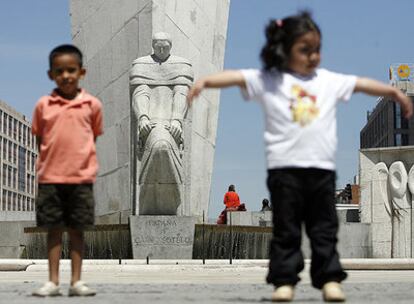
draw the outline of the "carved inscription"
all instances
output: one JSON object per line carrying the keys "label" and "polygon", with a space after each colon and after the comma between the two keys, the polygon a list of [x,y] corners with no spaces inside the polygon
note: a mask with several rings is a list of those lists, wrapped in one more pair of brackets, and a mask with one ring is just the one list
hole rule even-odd
{"label": "carved inscription", "polygon": [[191,235],[185,235],[181,232],[177,232],[177,224],[176,220],[172,219],[165,220],[155,219],[153,220],[149,219],[144,222],[144,231],[135,236],[133,240],[135,246],[151,244],[156,245],[170,245],[187,246],[192,245],[193,240]]}

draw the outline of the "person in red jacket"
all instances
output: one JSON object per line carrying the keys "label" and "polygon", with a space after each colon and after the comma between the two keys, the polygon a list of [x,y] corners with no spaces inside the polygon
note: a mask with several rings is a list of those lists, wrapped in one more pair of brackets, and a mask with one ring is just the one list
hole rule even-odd
{"label": "person in red jacket", "polygon": [[234,185],[230,185],[228,189],[228,192],[224,195],[224,199],[223,202],[225,205],[227,210],[236,210],[240,205],[240,199],[238,195],[235,191],[235,187]]}

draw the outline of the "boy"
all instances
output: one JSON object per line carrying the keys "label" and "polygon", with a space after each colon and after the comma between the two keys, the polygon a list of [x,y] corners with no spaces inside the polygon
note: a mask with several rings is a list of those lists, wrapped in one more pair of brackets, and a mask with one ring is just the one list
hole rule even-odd
{"label": "boy", "polygon": [[52,50],[49,56],[50,69],[48,73],[49,78],[56,83],[57,88],[48,96],[44,96],[37,102],[33,116],[32,133],[36,136],[39,152],[39,158],[37,162],[38,194],[36,202],[36,214],[37,226],[48,228],[47,246],[49,266],[49,280],[40,288],[34,291],[32,295],[44,297],[61,295],[59,287],[59,263],[61,251],[63,228],[67,228],[70,239],[70,252],[72,272],[69,292],[69,296],[92,296],[97,293],[80,280],[84,241],[83,230],[94,225],[94,208],[93,187],[98,167],[95,144],[96,138],[103,133],[101,105],[100,101],[79,87],[79,80],[83,78],[86,72],[82,65],[82,54],[79,49],[71,45],[61,45]]}

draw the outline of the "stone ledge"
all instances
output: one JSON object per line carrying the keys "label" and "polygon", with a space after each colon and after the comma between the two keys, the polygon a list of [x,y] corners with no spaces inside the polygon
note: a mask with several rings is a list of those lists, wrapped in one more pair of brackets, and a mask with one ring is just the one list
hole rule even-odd
{"label": "stone ledge", "polygon": [[[105,270],[111,268],[122,268],[125,270],[129,269],[146,268],[154,270],[161,269],[182,267],[192,269],[204,269],[221,268],[226,269],[237,268],[241,269],[245,268],[247,270],[252,267],[267,268],[268,264],[268,259],[258,260],[233,260],[231,265],[228,260],[206,260],[204,266],[201,260],[150,260],[148,265],[146,259],[137,259],[135,260],[122,260],[120,265],[118,260],[84,260],[83,263],[85,271],[90,270]],[[341,263],[346,270],[414,270],[414,259],[341,259]],[[10,259],[2,259],[0,262],[0,271],[47,271],[47,260],[32,260]],[[61,260],[61,265],[62,271],[66,269],[70,270],[70,260]],[[305,262],[308,267],[310,260],[306,258]]]}

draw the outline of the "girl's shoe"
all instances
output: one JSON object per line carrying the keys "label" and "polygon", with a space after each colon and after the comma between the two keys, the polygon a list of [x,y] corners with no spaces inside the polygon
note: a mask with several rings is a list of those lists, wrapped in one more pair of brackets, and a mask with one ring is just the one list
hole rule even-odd
{"label": "girl's shoe", "polygon": [[346,298],[342,290],[340,283],[336,282],[326,282],[322,288],[323,298],[325,302],[345,302]]}
{"label": "girl's shoe", "polygon": [[272,302],[289,302],[293,300],[294,294],[294,286],[290,285],[281,285],[283,286],[276,287],[273,293],[271,298]]}
{"label": "girl's shoe", "polygon": [[58,286],[54,283],[50,281],[47,281],[43,286],[36,290],[32,292],[33,297],[34,296],[43,297],[61,296],[62,295]]}
{"label": "girl's shoe", "polygon": [[71,286],[70,286],[68,295],[71,296],[94,296],[96,293],[96,291],[85,284],[86,283],[82,281],[78,281]]}

